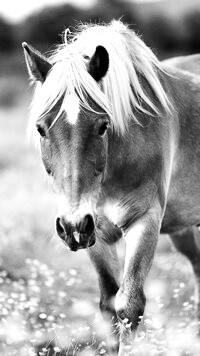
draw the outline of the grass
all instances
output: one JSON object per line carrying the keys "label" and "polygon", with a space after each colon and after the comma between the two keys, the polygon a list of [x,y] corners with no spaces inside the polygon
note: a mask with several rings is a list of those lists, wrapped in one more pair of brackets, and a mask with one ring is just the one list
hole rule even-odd
{"label": "grass", "polygon": [[[39,156],[33,146],[27,144],[26,129],[31,93],[26,80],[20,73],[8,73],[0,78],[0,193],[1,209],[0,232],[1,237],[0,256],[0,354],[8,356],[15,355],[25,356],[76,355],[107,355],[107,345],[111,337],[109,327],[101,318],[98,308],[99,296],[96,274],[84,250],[74,253],[67,250],[54,234],[54,220],[56,209],[53,196],[46,180]],[[200,354],[200,346],[196,336],[197,323],[195,318],[194,295],[194,279],[189,262],[172,248],[167,236],[161,236],[152,268],[145,286],[147,301],[145,315],[140,325],[132,355],[195,356]],[[123,243],[119,250],[123,255]]]}

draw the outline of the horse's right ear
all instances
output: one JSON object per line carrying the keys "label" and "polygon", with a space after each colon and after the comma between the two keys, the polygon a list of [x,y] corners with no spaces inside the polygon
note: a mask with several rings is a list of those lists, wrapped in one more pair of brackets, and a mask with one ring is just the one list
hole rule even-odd
{"label": "horse's right ear", "polygon": [[27,67],[30,77],[34,82],[37,81],[44,82],[48,73],[52,66],[51,64],[41,53],[25,42],[23,42],[22,45],[24,51]]}
{"label": "horse's right ear", "polygon": [[89,73],[97,82],[101,80],[106,74],[108,70],[109,66],[109,56],[107,50],[102,46],[97,46],[94,54],[91,58],[88,65],[88,71]]}

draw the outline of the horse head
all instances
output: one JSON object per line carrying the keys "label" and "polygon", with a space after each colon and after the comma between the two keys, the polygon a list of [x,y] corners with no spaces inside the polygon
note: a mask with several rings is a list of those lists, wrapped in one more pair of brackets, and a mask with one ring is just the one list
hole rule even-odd
{"label": "horse head", "polygon": [[[56,220],[56,229],[58,234],[61,238],[69,247],[73,251],[91,246],[95,243],[95,231],[96,209],[101,189],[101,185],[105,175],[108,140],[107,135],[107,131],[109,127],[109,118],[106,112],[101,109],[85,92],[82,100],[75,85],[71,84],[55,103],[49,106],[48,110],[42,112],[36,120],[36,128],[40,137],[40,144],[43,163],[48,175],[52,176],[54,190],[57,198],[58,208],[58,216]],[[56,80],[59,69],[37,51],[27,44],[23,44],[29,73],[32,79],[41,83],[41,96],[45,96],[47,91],[50,92],[57,84]],[[109,60],[107,50],[103,47],[98,45],[92,57],[85,60],[84,64],[93,86],[99,91],[100,80],[105,76],[109,66]],[[88,103],[87,107],[84,106],[84,99]],[[59,75],[64,75],[65,71]]]}

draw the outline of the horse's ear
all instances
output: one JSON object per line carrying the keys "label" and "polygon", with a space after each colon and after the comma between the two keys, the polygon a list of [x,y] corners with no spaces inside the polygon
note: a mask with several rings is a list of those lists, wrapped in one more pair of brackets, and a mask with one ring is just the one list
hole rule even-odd
{"label": "horse's ear", "polygon": [[88,65],[88,71],[89,73],[97,82],[101,80],[106,74],[108,70],[109,66],[109,56],[107,50],[102,46],[97,46],[94,54],[91,58]]}
{"label": "horse's ear", "polygon": [[27,66],[28,72],[30,76],[33,81],[39,81],[43,83],[45,80],[48,73],[52,66],[48,60],[38,51],[31,46],[24,42],[22,44],[24,51]]}

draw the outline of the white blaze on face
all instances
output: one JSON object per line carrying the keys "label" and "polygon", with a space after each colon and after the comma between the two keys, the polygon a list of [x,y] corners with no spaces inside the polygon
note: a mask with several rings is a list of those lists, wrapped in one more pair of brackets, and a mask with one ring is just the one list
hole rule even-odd
{"label": "white blaze on face", "polygon": [[67,120],[70,124],[75,125],[77,121],[80,110],[80,105],[78,97],[74,93],[70,93],[72,94],[66,95],[64,105],[67,116]]}

